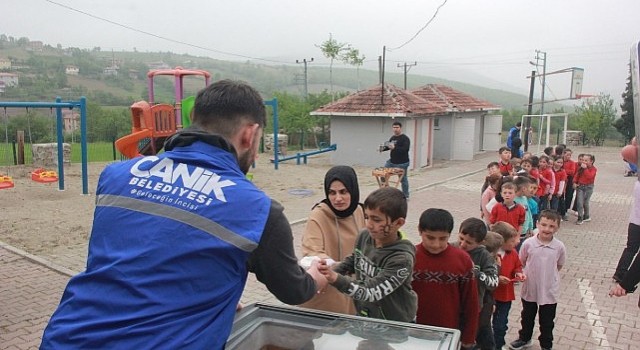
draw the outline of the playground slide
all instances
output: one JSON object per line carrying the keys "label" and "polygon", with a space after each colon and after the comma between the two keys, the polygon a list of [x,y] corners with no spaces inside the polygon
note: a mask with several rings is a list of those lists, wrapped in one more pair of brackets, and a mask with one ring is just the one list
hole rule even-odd
{"label": "playground slide", "polygon": [[152,130],[145,129],[125,136],[119,139],[114,143],[119,152],[129,159],[134,158],[140,155],[138,148],[139,141],[145,138],[150,138],[152,135]]}

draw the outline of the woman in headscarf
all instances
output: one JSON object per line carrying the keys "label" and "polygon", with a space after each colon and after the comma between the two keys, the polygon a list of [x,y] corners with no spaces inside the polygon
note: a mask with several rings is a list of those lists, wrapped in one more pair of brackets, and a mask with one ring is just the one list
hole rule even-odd
{"label": "woman in headscarf", "polygon": [[[325,174],[324,185],[325,199],[318,203],[313,207],[304,231],[302,241],[303,256],[316,256],[323,259],[330,258],[338,262],[353,253],[356,237],[365,226],[364,213],[363,209],[359,202],[359,189],[357,176],[353,168],[346,166],[334,166]],[[314,309],[346,314],[355,315],[355,309],[352,299],[345,294],[339,292],[333,286],[328,286],[325,290],[306,303],[300,306]]]}

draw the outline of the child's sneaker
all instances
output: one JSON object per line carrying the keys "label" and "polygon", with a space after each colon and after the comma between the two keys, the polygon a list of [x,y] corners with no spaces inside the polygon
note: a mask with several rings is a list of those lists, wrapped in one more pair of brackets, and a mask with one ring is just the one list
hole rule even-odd
{"label": "child's sneaker", "polygon": [[590,217],[586,217],[581,221],[586,222],[590,222],[591,220],[591,218]]}
{"label": "child's sneaker", "polygon": [[518,340],[514,341],[509,344],[509,348],[513,350],[517,350],[527,348],[532,346],[532,344],[531,340],[527,341],[524,341],[520,339],[516,339]]}
{"label": "child's sneaker", "polygon": [[575,224],[578,225],[582,225],[584,220],[578,219]]}
{"label": "child's sneaker", "polygon": [[565,221],[569,221],[569,219],[567,215],[566,214],[560,218],[562,219],[560,220]]}

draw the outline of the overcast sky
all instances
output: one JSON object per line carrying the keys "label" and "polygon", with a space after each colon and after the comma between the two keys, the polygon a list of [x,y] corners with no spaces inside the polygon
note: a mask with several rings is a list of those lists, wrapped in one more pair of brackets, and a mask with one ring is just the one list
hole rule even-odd
{"label": "overcast sky", "polygon": [[[314,66],[329,65],[316,46],[329,38],[329,32],[340,42],[349,43],[366,56],[365,68],[376,69],[383,46],[387,46],[387,71],[400,72],[397,64],[402,62],[419,63],[410,72],[459,80],[462,72],[473,72],[469,79],[478,74],[508,86],[515,92],[526,94],[530,85],[526,75],[537,68],[528,62],[535,61],[536,49],[547,53],[547,73],[575,66],[584,69],[583,94],[608,93],[619,102],[626,85],[631,44],[640,40],[640,0],[447,0],[401,0],[397,1],[351,0],[294,1],[290,0],[242,0],[224,1],[202,0],[1,0],[2,16],[0,32],[18,38],[23,36],[55,46],[88,48],[99,47],[103,50],[173,51],[228,60],[251,60],[257,63],[270,63],[261,59],[293,64],[296,59],[315,57]],[[547,78],[546,100],[568,98],[571,74],[557,74]],[[437,16],[426,26],[440,6]],[[487,80],[487,86],[496,86]]]}

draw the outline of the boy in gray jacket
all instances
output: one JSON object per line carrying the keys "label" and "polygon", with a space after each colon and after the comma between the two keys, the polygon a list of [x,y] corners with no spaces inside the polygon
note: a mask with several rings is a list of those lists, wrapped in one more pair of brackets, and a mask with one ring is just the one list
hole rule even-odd
{"label": "boy in gray jacket", "polygon": [[411,288],[412,272],[415,259],[415,248],[412,242],[404,238],[399,229],[404,225],[407,211],[407,201],[402,192],[396,188],[384,187],[373,192],[365,199],[364,206],[366,228],[361,232],[356,240],[354,252],[340,263],[330,268],[323,259],[320,263],[318,269],[335,288],[353,298],[359,316],[406,322],[410,322],[415,319],[417,308],[417,295]]}

